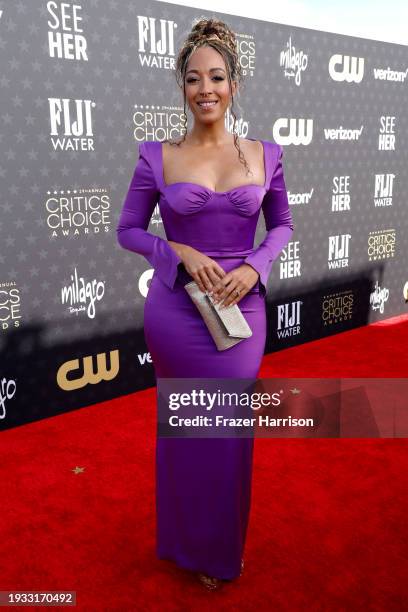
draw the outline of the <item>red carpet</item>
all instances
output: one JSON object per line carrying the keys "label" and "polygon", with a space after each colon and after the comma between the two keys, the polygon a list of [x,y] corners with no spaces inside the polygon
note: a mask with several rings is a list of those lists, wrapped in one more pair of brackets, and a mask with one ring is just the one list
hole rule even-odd
{"label": "red carpet", "polygon": [[[254,480],[244,575],[221,591],[206,593],[189,572],[176,568],[171,562],[156,560],[154,552],[154,498],[155,388],[1,433],[1,567],[0,590],[76,590],[78,610],[229,610],[321,611],[399,611],[407,608],[408,592],[408,510],[407,441],[403,439],[256,439],[255,446]],[[260,376],[347,377],[407,377],[408,319],[400,317],[266,356]],[[77,465],[85,470],[77,474],[72,471]]]}

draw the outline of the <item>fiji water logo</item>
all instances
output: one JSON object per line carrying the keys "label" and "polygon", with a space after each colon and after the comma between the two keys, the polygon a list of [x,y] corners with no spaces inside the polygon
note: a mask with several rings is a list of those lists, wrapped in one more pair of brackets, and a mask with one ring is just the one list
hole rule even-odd
{"label": "fiji water logo", "polygon": [[91,100],[60,98],[48,98],[49,105],[50,133],[51,142],[54,150],[73,151],[94,151],[93,110],[97,104]]}

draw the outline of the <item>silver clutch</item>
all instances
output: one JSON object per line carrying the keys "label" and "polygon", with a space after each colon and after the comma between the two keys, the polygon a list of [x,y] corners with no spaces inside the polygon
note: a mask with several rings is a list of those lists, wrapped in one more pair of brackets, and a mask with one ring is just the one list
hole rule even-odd
{"label": "silver clutch", "polygon": [[252,331],[237,304],[222,308],[214,301],[213,297],[208,295],[206,292],[202,292],[198,285],[195,281],[191,281],[184,286],[200,313],[219,351],[230,348],[244,339],[252,336]]}

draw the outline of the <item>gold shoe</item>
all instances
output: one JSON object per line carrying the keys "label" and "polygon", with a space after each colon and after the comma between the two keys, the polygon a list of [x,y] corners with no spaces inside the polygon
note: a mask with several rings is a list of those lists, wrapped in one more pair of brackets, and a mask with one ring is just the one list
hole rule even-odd
{"label": "gold shoe", "polygon": [[214,577],[208,576],[207,575],[202,573],[198,573],[198,577],[201,583],[209,590],[214,590],[220,587],[222,583],[222,580],[218,578]]}
{"label": "gold shoe", "polygon": [[[198,577],[201,583],[209,590],[214,590],[218,588],[222,585],[223,581],[223,580],[218,578],[209,576],[203,573],[198,573]],[[244,568],[244,561],[245,560],[241,559],[241,567],[240,576],[242,576]]]}

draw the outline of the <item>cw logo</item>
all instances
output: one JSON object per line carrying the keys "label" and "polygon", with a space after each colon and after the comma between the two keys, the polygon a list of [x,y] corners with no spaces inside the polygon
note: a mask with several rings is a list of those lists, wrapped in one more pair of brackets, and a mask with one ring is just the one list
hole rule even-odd
{"label": "cw logo", "polygon": [[[96,384],[103,380],[111,380],[118,374],[119,368],[119,350],[114,350],[109,352],[111,365],[110,370],[107,369],[106,358],[106,353],[97,354],[97,371],[94,373],[92,356],[85,356],[82,360],[81,366],[79,359],[73,359],[62,364],[57,371],[57,382],[60,388],[66,391],[69,391],[81,388],[89,384]],[[72,376],[68,379],[67,375],[73,372],[77,373]]]}
{"label": "cw logo", "polygon": [[342,81],[360,83],[364,75],[364,58],[338,54],[334,54],[330,59],[328,65],[329,73],[332,79],[339,82],[344,82]]}
{"label": "cw logo", "polygon": [[[313,119],[295,118],[278,118],[274,124],[273,129],[273,138],[277,144],[288,145],[288,144],[301,145],[299,144],[308,145],[312,141],[313,133]],[[281,134],[286,131],[285,135]]]}

